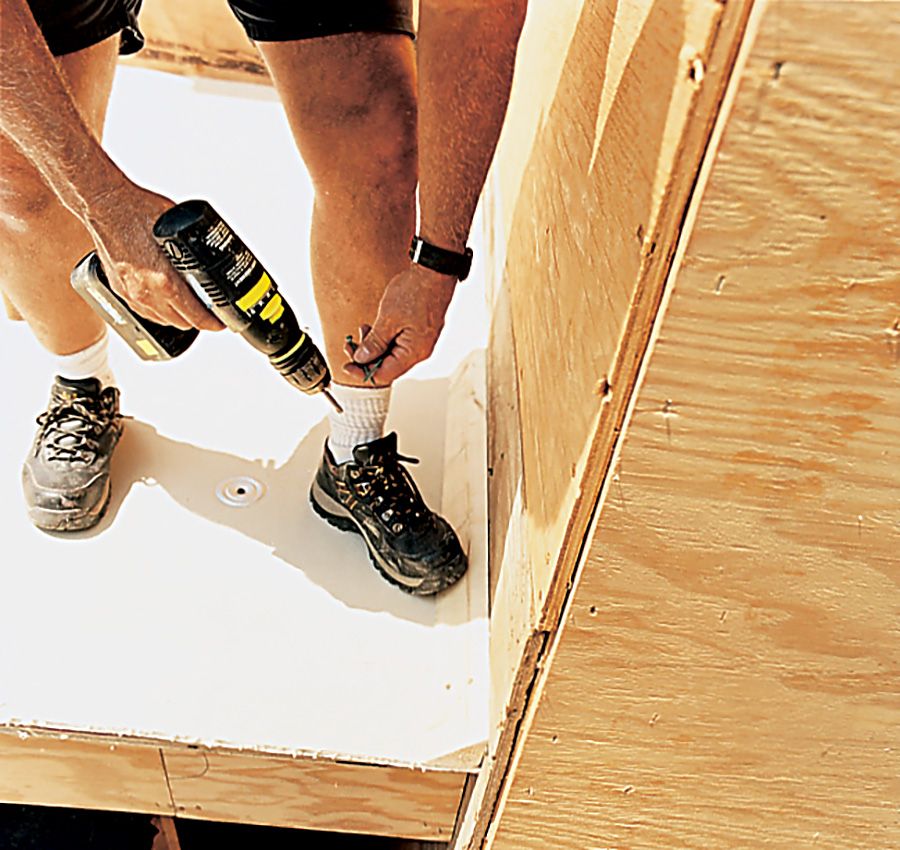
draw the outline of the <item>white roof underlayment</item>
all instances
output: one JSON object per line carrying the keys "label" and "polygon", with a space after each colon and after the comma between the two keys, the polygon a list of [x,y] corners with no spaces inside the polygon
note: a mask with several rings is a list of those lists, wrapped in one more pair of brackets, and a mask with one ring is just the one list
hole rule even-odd
{"label": "white roof underlayment", "polygon": [[[472,767],[487,733],[487,613],[484,553],[484,431],[479,426],[462,435],[446,431],[448,396],[481,404],[482,358],[487,326],[482,280],[477,272],[458,292],[437,354],[396,386],[389,426],[399,431],[402,453],[422,458],[413,471],[429,504],[453,513],[474,560],[468,578],[436,601],[409,597],[386,583],[372,570],[360,538],[335,531],[312,514],[306,494],[325,440],[327,404],[292,390],[260,355],[231,333],[204,334],[182,358],[167,364],[143,364],[115,338],[111,351],[129,421],[113,466],[113,506],[98,530],[70,538],[46,535],[29,526],[20,495],[19,470],[49,389],[53,366],[22,324],[3,323],[0,352],[6,365],[0,458],[0,512],[3,528],[0,576],[0,723],[107,732],[275,751],[339,754],[358,760],[425,764],[465,749]],[[195,81],[137,69],[119,69],[107,130],[107,147],[132,178],[177,200],[200,196],[211,201],[262,260],[314,337],[320,337],[309,276],[308,235],[312,193],[277,100],[267,88]],[[463,509],[444,504],[445,453],[462,440],[477,443],[469,452],[474,499]],[[266,493],[251,507],[232,508],[216,497],[217,486],[240,475],[259,480]],[[471,392],[451,395],[451,378],[465,360]]]}

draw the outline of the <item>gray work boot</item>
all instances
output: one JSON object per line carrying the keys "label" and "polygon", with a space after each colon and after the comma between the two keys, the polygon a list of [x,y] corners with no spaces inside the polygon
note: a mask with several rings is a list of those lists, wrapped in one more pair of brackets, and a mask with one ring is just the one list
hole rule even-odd
{"label": "gray work boot", "polygon": [[23,487],[30,520],[39,528],[49,531],[75,531],[91,528],[102,518],[110,498],[110,459],[122,432],[119,410],[119,391],[113,387],[102,389],[97,379],[73,380],[56,376],[47,410],[37,418],[39,427],[22,472]]}
{"label": "gray work boot", "polygon": [[358,446],[353,451],[353,460],[338,465],[326,444],[323,459],[310,490],[310,498],[313,510],[335,528],[360,534],[365,541],[373,566],[389,582],[412,595],[427,596],[441,592],[459,580],[467,570],[467,558],[455,533],[446,520],[431,511],[424,502],[413,480],[400,463],[419,461],[398,455],[396,433]]}

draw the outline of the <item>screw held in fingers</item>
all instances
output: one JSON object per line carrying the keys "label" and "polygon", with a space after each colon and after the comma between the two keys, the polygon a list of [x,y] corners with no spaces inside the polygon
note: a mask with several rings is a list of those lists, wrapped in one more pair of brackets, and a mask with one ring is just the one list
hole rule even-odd
{"label": "screw held in fingers", "polygon": [[[386,354],[385,354],[366,364],[358,364],[363,371],[364,376],[364,380],[374,384],[374,376],[378,369],[384,362]],[[353,336],[348,334],[345,338],[347,345],[351,352],[355,352],[359,345],[354,341]]]}

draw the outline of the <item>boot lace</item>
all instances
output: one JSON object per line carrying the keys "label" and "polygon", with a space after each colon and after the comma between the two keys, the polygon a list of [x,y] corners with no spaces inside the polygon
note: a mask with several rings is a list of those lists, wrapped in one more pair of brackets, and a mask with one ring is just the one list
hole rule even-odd
{"label": "boot lace", "polygon": [[108,396],[97,398],[86,395],[78,395],[73,398],[64,400],[52,400],[49,409],[37,417],[37,423],[40,427],[38,444],[48,460],[83,464],[88,465],[94,462],[99,452],[99,442],[113,420],[119,416],[113,412],[113,404]]}
{"label": "boot lace", "polygon": [[354,488],[359,495],[368,500],[371,506],[393,533],[399,534],[407,530],[413,530],[429,512],[412,478],[401,463],[419,463],[418,459],[397,454],[393,457],[381,459],[370,465],[356,467],[350,471],[351,478],[355,479]]}

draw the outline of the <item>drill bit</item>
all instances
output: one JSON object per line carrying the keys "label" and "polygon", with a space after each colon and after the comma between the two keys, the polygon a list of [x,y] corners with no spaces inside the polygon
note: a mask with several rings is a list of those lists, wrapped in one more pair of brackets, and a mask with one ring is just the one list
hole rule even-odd
{"label": "drill bit", "polygon": [[326,389],[322,389],[322,392],[325,397],[339,414],[343,414],[344,410],[332,394]]}

